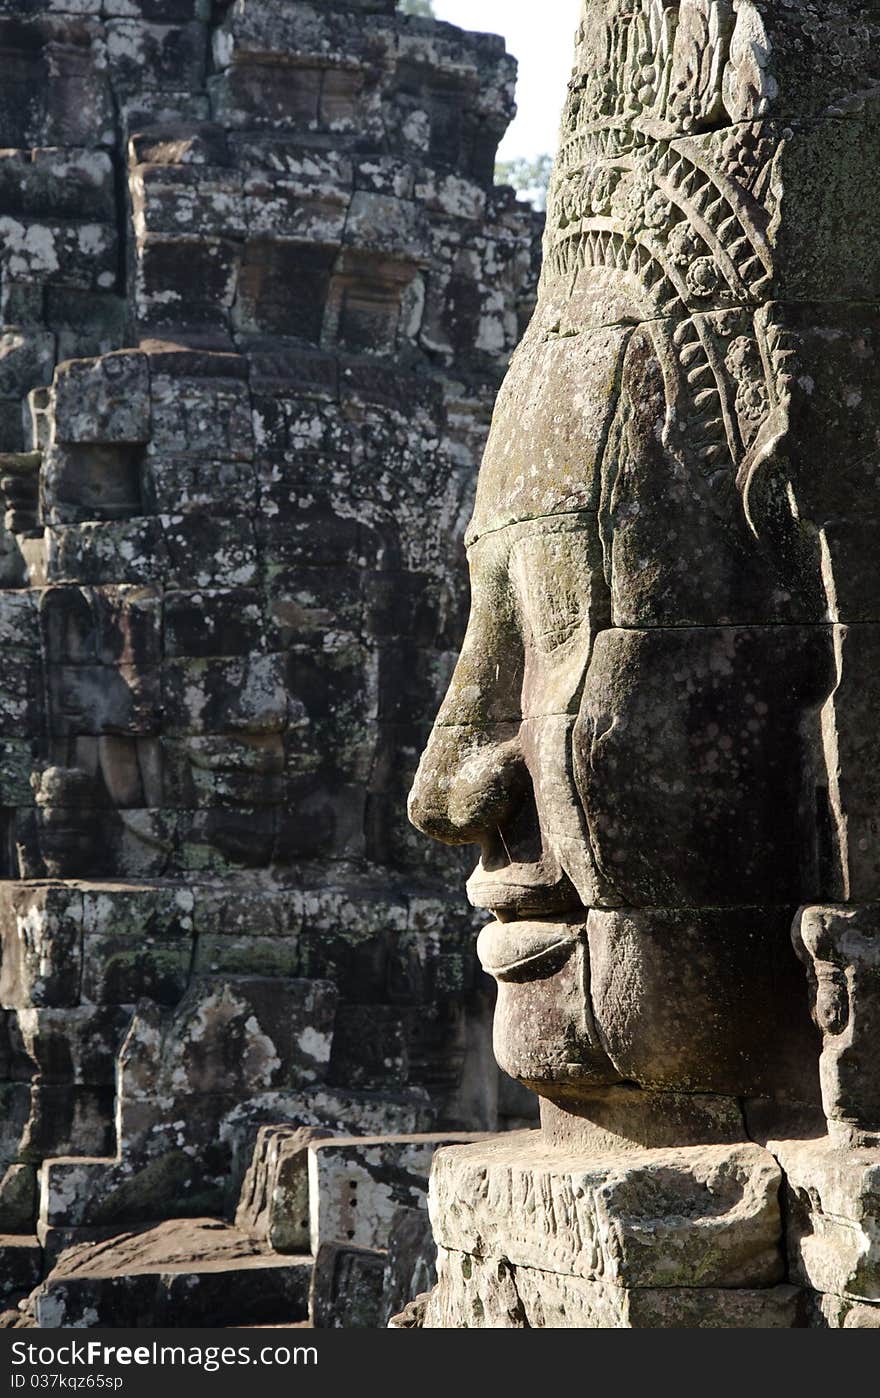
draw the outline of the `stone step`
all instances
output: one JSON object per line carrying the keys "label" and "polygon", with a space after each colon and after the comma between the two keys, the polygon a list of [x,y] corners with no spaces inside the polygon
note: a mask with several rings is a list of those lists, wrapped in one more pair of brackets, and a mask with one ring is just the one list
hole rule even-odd
{"label": "stone step", "polygon": [[70,1249],[31,1298],[33,1313],[38,1328],[150,1327],[225,1327],[233,1324],[262,1325],[290,1324],[307,1319],[312,1260],[309,1255],[285,1256],[259,1250],[253,1239],[233,1226],[215,1219],[175,1220]]}

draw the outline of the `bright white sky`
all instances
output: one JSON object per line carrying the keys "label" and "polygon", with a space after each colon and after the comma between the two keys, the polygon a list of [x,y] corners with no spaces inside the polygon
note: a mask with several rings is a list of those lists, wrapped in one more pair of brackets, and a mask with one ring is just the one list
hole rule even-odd
{"label": "bright white sky", "polygon": [[533,157],[545,153],[555,155],[559,123],[574,55],[574,36],[580,16],[582,0],[488,0],[433,0],[436,17],[467,29],[488,31],[504,35],[509,52],[519,60],[519,79],[517,93],[518,114],[499,150],[499,158]]}

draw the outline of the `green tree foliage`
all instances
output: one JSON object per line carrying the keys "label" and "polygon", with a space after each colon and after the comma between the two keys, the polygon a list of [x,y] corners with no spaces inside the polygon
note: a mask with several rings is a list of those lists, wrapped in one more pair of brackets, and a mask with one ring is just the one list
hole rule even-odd
{"label": "green tree foliage", "polygon": [[399,0],[398,8],[402,13],[415,16],[424,17],[435,17],[432,0]]}
{"label": "green tree foliage", "polygon": [[513,160],[497,162],[495,172],[495,183],[500,184],[508,184],[536,208],[542,211],[546,210],[548,186],[554,160],[548,153],[533,159],[521,157]]}

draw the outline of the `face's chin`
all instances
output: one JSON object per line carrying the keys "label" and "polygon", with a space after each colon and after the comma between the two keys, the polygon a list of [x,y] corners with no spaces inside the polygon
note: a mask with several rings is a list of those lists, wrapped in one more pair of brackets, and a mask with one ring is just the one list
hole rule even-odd
{"label": "face's chin", "polygon": [[776,1099],[811,1107],[817,1094],[815,1029],[810,1022],[806,997],[799,994],[800,969],[790,943],[790,909],[761,907],[682,909],[588,909],[540,918],[495,919],[481,932],[476,949],[483,968],[498,983],[493,1033],[495,1054],[503,1070],[553,1102],[591,1100],[596,1089],[628,1083],[651,1091]]}
{"label": "face's chin", "polygon": [[498,989],[493,1032],[495,1057],[504,1071],[537,1091],[552,1097],[556,1086],[615,1084],[621,1079],[601,1044],[593,1021],[589,995],[589,951],[585,910],[580,921],[567,916],[535,920],[493,921],[481,932],[476,950],[484,970],[496,980]]}

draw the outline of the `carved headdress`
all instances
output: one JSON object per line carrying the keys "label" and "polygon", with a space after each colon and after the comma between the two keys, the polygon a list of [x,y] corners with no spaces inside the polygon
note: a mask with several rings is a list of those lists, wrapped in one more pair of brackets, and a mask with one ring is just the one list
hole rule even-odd
{"label": "carved headdress", "polygon": [[774,164],[779,142],[766,120],[778,88],[769,66],[770,48],[760,13],[754,5],[723,0],[612,0],[585,6],[550,196],[543,285],[545,292],[581,289],[592,283],[619,287],[645,320],[668,320],[671,345],[664,357],[676,380],[677,428],[686,428],[691,451],[707,473],[739,471],[763,424],[785,399],[787,350],[767,303],[773,292],[772,230],[778,195]]}

